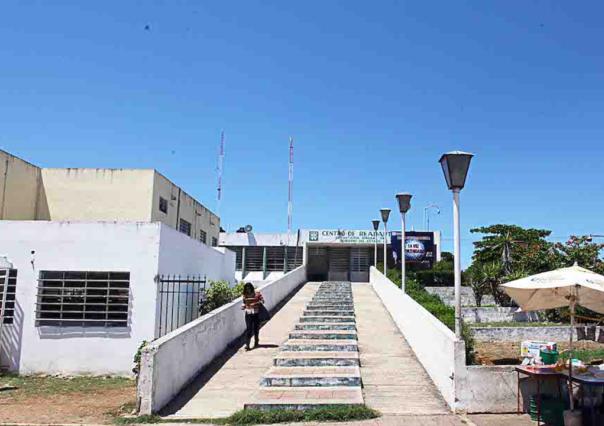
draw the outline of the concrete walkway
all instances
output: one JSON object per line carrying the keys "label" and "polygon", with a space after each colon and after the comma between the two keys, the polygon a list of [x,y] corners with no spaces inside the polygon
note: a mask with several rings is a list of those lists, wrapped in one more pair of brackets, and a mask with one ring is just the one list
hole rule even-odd
{"label": "concrete walkway", "polygon": [[[209,371],[200,377],[161,413],[170,418],[207,418],[226,417],[243,408],[245,403],[249,402],[258,388],[262,376],[273,363],[273,359],[279,351],[279,347],[288,340],[289,334],[303,313],[304,308],[318,288],[319,283],[308,283],[301,288],[261,330],[260,335],[260,341],[261,347],[246,352],[242,345],[213,363]],[[243,311],[240,320],[244,321]]]}
{"label": "concrete walkway", "polygon": [[[427,374],[400,333],[380,300],[369,284],[353,283],[352,287],[356,317],[364,400],[367,405],[380,411],[385,416],[380,422],[387,418],[410,415],[416,417],[420,424],[427,419],[439,419],[435,424],[458,424],[458,418],[453,416]],[[244,351],[242,346],[235,348],[218,360],[171,404],[163,410],[164,416],[175,420],[187,418],[207,418],[226,417],[243,408],[258,389],[262,377],[273,364],[273,360],[303,314],[305,307],[319,287],[319,283],[306,283],[262,329],[260,335],[261,347],[248,352]]]}
{"label": "concrete walkway", "polygon": [[365,404],[385,415],[439,415],[450,414],[450,410],[433,383],[415,356],[412,350],[396,326],[380,299],[369,284],[354,283],[352,288],[357,319],[357,328]]}

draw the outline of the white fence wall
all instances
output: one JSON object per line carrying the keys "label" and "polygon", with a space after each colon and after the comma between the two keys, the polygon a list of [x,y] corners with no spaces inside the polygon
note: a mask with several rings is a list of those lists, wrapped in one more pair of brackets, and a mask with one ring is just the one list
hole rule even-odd
{"label": "white fence wall", "polygon": [[[213,311],[147,345],[143,351],[137,392],[140,400],[140,414],[150,414],[156,412],[168,403],[210,363],[234,341],[245,332],[244,318],[240,307],[242,299],[238,299]],[[275,307],[289,294],[306,281],[306,266],[301,266],[277,280],[267,284],[260,288],[265,300],[265,305],[269,310]]]}
{"label": "white fence wall", "polygon": [[443,396],[446,402],[452,409],[456,408],[456,398],[455,379],[459,373],[463,374],[465,369],[465,353],[463,341],[458,341],[453,332],[424,308],[403,292],[393,283],[375,268],[371,266],[370,275],[370,282],[419,360]]}

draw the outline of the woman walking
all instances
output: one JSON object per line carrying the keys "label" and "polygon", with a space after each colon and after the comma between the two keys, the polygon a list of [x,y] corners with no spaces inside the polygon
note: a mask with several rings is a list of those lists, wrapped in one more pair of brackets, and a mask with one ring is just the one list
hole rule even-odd
{"label": "woman walking", "polygon": [[243,286],[243,303],[242,307],[245,311],[246,333],[246,341],[245,350],[250,350],[250,343],[252,335],[254,336],[254,348],[258,347],[259,343],[259,330],[260,326],[259,313],[260,307],[264,302],[262,294],[258,291],[256,291],[252,283],[248,282]]}

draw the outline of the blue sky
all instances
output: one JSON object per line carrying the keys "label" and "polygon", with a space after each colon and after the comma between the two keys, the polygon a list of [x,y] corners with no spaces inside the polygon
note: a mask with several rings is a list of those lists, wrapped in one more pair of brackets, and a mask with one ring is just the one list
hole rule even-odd
{"label": "blue sky", "polygon": [[382,206],[395,207],[394,193],[405,190],[414,194],[408,224],[421,229],[424,205],[433,201],[441,206],[441,215],[432,217],[432,226],[443,231],[443,249],[451,249],[451,199],[437,161],[443,151],[459,149],[476,153],[462,198],[463,261],[467,264],[471,255],[472,227],[502,222],[551,229],[555,239],[565,239],[569,234],[604,233],[602,161],[604,150],[604,56],[602,52],[604,5],[600,2],[497,1],[493,2],[310,1],[302,2],[264,1],[214,2],[165,0],[153,2],[5,1],[0,16],[0,147],[43,167],[95,167],[156,168],[214,210],[216,205],[216,156],[221,128],[227,134],[222,219],[230,230],[250,222],[258,232],[286,230],[288,136],[295,136],[294,228],[366,228]]}

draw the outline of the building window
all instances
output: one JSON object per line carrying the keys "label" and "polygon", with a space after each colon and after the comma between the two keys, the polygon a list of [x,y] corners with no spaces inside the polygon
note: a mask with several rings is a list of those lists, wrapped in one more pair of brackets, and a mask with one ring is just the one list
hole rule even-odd
{"label": "building window", "polygon": [[199,238],[202,243],[207,244],[207,235],[206,231],[202,230],[200,230],[200,236]]}
{"label": "building window", "polygon": [[189,236],[191,235],[191,223],[181,218],[179,222],[179,231]]}
{"label": "building window", "polygon": [[218,246],[218,239],[214,237],[212,237],[212,247],[214,247]]}
{"label": "building window", "polygon": [[159,199],[159,210],[164,213],[167,214],[168,212],[168,201],[164,198],[160,196]]}
{"label": "building window", "polygon": [[58,271],[40,271],[38,286],[36,308],[36,326],[53,326],[68,327],[73,326],[96,327],[124,327],[128,326],[129,306],[129,286],[130,272]]}
{"label": "building window", "polygon": [[[17,270],[13,269],[7,270],[0,270],[0,309],[2,309],[3,299],[5,292],[6,294],[6,302],[4,305],[4,312],[0,312],[0,315],[3,319],[3,324],[13,324],[14,320],[16,290]],[[7,271],[8,273],[8,283],[7,280]],[[7,285],[5,290],[5,284]]]}

